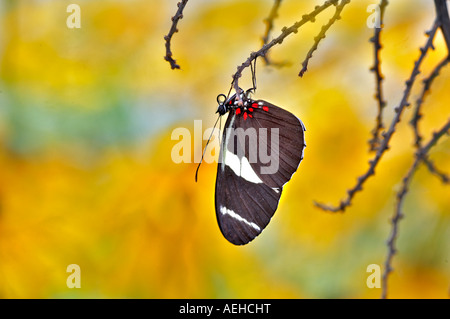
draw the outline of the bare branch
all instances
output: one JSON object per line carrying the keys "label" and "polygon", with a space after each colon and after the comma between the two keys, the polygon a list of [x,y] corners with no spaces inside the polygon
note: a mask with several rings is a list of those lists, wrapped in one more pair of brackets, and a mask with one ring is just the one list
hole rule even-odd
{"label": "bare branch", "polygon": [[336,6],[335,14],[333,16],[329,21],[328,23],[323,26],[320,32],[314,39],[314,43],[313,45],[308,52],[306,57],[302,64],[302,68],[300,72],[299,71],[299,76],[302,77],[307,70],[309,61],[312,57],[313,53],[317,50],[320,41],[326,37],[326,33],[331,26],[338,20],[341,18],[340,15],[345,6],[351,1],[349,0],[342,0],[340,4]]}
{"label": "bare branch", "polygon": [[392,270],[392,259],[396,252],[396,239],[398,235],[398,228],[400,219],[404,217],[402,210],[402,205],[410,183],[415,172],[420,163],[427,157],[430,150],[444,134],[448,133],[450,129],[450,118],[445,125],[437,132],[434,133],[430,141],[423,147],[418,150],[415,156],[415,160],[413,164],[406,175],[403,179],[401,188],[397,194],[397,200],[394,215],[391,220],[392,224],[392,230],[387,242],[388,252],[385,262],[384,270],[382,278],[382,294],[381,296],[384,300],[387,296],[388,277]]}
{"label": "bare branch", "polygon": [[[265,56],[270,49],[277,44],[281,44],[286,37],[293,33],[297,33],[300,27],[308,22],[315,22],[315,17],[330,6],[337,4],[338,0],[327,0],[321,6],[316,6],[314,10],[308,14],[303,15],[301,20],[296,22],[290,27],[283,27],[281,34],[270,42],[266,44],[259,50],[250,54],[246,61],[237,67],[237,71],[233,74],[232,79],[232,87],[234,87],[235,91],[239,92],[239,86],[238,81],[241,76],[244,69],[250,66],[253,61],[259,57]],[[239,93],[237,97],[240,99]]]}
{"label": "bare branch", "polygon": [[432,28],[428,33],[428,38],[424,47],[420,48],[421,53],[419,58],[415,63],[409,79],[405,82],[406,86],[399,106],[394,109],[396,113],[387,132],[382,133],[383,139],[374,158],[369,161],[369,169],[362,175],[358,178],[355,186],[347,191],[347,197],[337,206],[326,205],[321,203],[315,202],[316,206],[324,210],[332,212],[344,212],[347,207],[351,205],[351,201],[356,193],[361,190],[364,183],[369,177],[375,174],[375,169],[381,158],[388,149],[390,140],[394,134],[397,123],[399,122],[403,111],[409,104],[408,99],[414,83],[418,74],[421,74],[419,69],[429,49],[433,47],[433,43],[434,37],[439,26],[439,21],[436,19]]}
{"label": "bare branch", "polygon": [[444,184],[448,184],[450,183],[450,179],[449,175],[445,172],[444,172],[437,168],[433,161],[427,156],[424,157],[424,162],[426,165],[430,173],[431,173],[439,178]]}
{"label": "bare branch", "polygon": [[428,77],[423,80],[423,87],[421,93],[416,101],[416,104],[413,112],[413,116],[410,122],[413,128],[414,132],[415,141],[414,142],[417,147],[420,147],[422,138],[419,131],[418,127],[418,123],[422,116],[421,112],[421,108],[425,99],[425,97],[430,90],[432,84],[434,80],[439,74],[442,68],[446,66],[450,62],[450,58],[447,57],[438,64],[436,66],[433,70]]}
{"label": "bare branch", "polygon": [[[420,149],[422,146],[422,136],[420,135],[419,128],[418,124],[420,119],[422,118],[421,109],[425,99],[425,97],[430,90],[432,84],[434,80],[439,74],[442,68],[446,66],[450,62],[450,58],[448,56],[439,63],[438,63],[431,73],[427,78],[423,80],[423,87],[421,93],[416,101],[412,119],[411,119],[410,123],[413,129],[415,141],[414,142],[416,148]],[[426,165],[431,173],[435,175],[442,180],[443,183],[450,183],[450,177],[445,173],[439,170],[429,158],[426,155],[423,160]]]}
{"label": "bare branch", "polygon": [[380,51],[382,47],[380,40],[381,31],[384,25],[384,15],[386,7],[388,4],[388,0],[381,0],[379,6],[380,13],[379,20],[380,23],[379,27],[374,28],[374,35],[369,41],[373,43],[374,51],[374,65],[369,71],[374,72],[376,81],[376,91],[375,98],[378,103],[378,113],[376,117],[376,123],[375,127],[372,131],[372,138],[373,139],[369,140],[370,151],[375,151],[379,148],[380,142],[380,135],[381,131],[384,127],[383,122],[383,110],[386,105],[386,101],[384,100],[382,82],[384,78],[381,71],[381,66]]}
{"label": "bare branch", "polygon": [[446,43],[448,55],[450,55],[450,20],[447,5],[446,0],[434,0],[436,11],[437,18],[439,19],[441,29]]}
{"label": "bare branch", "polygon": [[[268,17],[263,20],[266,25],[266,29],[264,34],[262,38],[263,43],[262,44],[263,46],[269,42],[269,37],[271,32],[273,28],[273,23],[276,17],[278,17],[278,11],[282,0],[275,0]],[[268,54],[265,54],[263,57],[264,62],[268,65],[280,66],[280,67],[285,65],[288,63],[280,62],[275,63],[269,59]]]}
{"label": "bare branch", "polygon": [[178,8],[176,13],[172,18],[172,24],[168,34],[164,37],[166,50],[166,54],[163,58],[170,63],[171,67],[171,69],[180,69],[180,67],[172,57],[171,46],[171,40],[174,34],[174,33],[178,32],[177,25],[179,21],[183,18],[183,11],[188,1],[189,0],[183,0],[177,4]]}

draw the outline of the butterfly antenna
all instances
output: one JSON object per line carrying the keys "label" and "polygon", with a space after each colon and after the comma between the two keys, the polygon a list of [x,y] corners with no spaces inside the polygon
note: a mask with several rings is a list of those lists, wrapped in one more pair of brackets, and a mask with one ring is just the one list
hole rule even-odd
{"label": "butterfly antenna", "polygon": [[228,92],[227,97],[226,95],[226,99],[227,101],[230,96],[230,94],[233,88],[233,85],[234,81],[233,81]]}
{"label": "butterfly antenna", "polygon": [[206,144],[204,149],[202,155],[201,159],[197,167],[195,175],[195,182],[197,182],[198,173],[200,166],[202,162],[208,145],[211,139],[218,121],[221,117],[221,115],[220,114],[216,121],[209,137]]}

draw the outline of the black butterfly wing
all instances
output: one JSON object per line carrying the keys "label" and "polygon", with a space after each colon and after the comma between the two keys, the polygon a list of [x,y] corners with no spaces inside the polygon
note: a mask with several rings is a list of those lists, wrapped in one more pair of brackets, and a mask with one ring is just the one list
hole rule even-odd
{"label": "black butterfly wing", "polygon": [[[304,127],[302,122],[292,114],[285,110],[264,101],[253,101],[253,105],[244,112],[242,109],[231,110],[225,125],[217,173],[215,198],[216,214],[219,226],[224,237],[233,244],[242,245],[254,239],[266,227],[277,208],[284,184],[288,181],[296,170],[303,156],[304,140]],[[259,157],[261,145],[266,147],[265,153],[272,156]]]}
{"label": "black butterfly wing", "polygon": [[277,208],[281,192],[276,192],[271,188],[264,184],[256,184],[249,182],[235,174],[230,168],[226,166],[223,172],[218,172],[216,184],[216,214],[220,230],[225,238],[232,243],[236,245],[241,245],[246,244],[258,236],[267,225]]}
{"label": "black butterfly wing", "polygon": [[[258,134],[258,161],[251,161],[251,165],[258,176],[268,186],[281,189],[291,178],[297,169],[303,158],[303,151],[306,146],[304,136],[305,127],[301,120],[291,113],[266,101],[259,100],[252,103],[256,108],[249,108],[246,120],[242,116],[237,124],[246,129],[250,127],[255,127]],[[260,149],[266,145],[267,151]],[[269,162],[264,164],[263,159]],[[249,150],[255,152],[255,150]]]}

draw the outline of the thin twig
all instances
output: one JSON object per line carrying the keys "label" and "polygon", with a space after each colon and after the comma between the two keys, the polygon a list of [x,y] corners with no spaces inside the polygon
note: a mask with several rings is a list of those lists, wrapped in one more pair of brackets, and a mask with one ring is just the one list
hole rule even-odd
{"label": "thin twig", "polygon": [[375,127],[372,131],[372,139],[369,140],[370,151],[375,151],[379,148],[380,142],[380,133],[384,127],[383,122],[383,110],[386,106],[386,102],[384,99],[382,82],[384,78],[381,71],[381,66],[380,51],[382,47],[380,40],[381,31],[384,26],[384,15],[386,7],[388,4],[388,0],[381,0],[379,6],[379,20],[380,26],[374,28],[374,35],[369,41],[373,43],[374,51],[374,65],[369,71],[374,72],[376,81],[376,91],[375,98],[378,103],[378,113],[376,117],[376,123]]}
{"label": "thin twig", "polygon": [[[450,62],[450,58],[448,56],[439,63],[438,63],[431,73],[427,78],[423,80],[423,87],[421,92],[416,102],[415,107],[413,112],[413,116],[410,122],[413,129],[414,135],[414,144],[418,150],[422,147],[422,137],[419,130],[419,121],[422,117],[421,109],[424,102],[426,96],[429,92],[432,84],[434,80],[439,74],[442,68],[446,66]],[[439,170],[429,158],[426,155],[423,160],[426,165],[431,173],[435,175],[444,183],[449,183],[450,179],[449,175]]]}
{"label": "thin twig", "polygon": [[414,83],[418,74],[421,74],[419,69],[429,49],[433,47],[433,43],[434,37],[439,26],[439,21],[436,19],[431,30],[427,33],[428,37],[427,41],[424,47],[420,48],[421,53],[418,60],[415,63],[409,79],[405,82],[406,86],[399,106],[395,108],[395,115],[387,132],[382,133],[383,139],[374,158],[369,161],[369,169],[362,175],[358,178],[355,186],[347,191],[347,196],[343,201],[342,199],[338,206],[332,206],[316,202],[314,204],[321,209],[332,212],[344,212],[347,207],[350,206],[353,198],[356,193],[361,190],[364,183],[369,177],[375,174],[375,169],[386,150],[389,150],[389,143],[395,131],[396,126],[400,119],[403,111],[409,104],[408,100]]}
{"label": "thin twig", "polygon": [[415,141],[414,140],[415,146],[420,147],[421,142],[422,138],[419,131],[418,126],[418,121],[422,118],[421,109],[425,99],[425,97],[430,90],[431,86],[433,82],[439,74],[442,68],[446,66],[450,61],[449,57],[447,57],[437,64],[428,77],[423,80],[423,87],[421,92],[417,100],[416,99],[416,104],[414,109],[412,118],[410,122],[413,128]]}
{"label": "thin twig", "polygon": [[[275,0],[271,9],[268,17],[263,20],[266,26],[266,29],[264,34],[262,38],[262,44],[263,46],[269,42],[269,40],[270,34],[273,28],[275,18],[279,17],[278,16],[278,11],[281,5],[282,0]],[[270,65],[279,67],[289,64],[286,62],[273,62],[270,58],[269,60],[268,54],[263,55],[263,59],[266,64],[266,65]]]}
{"label": "thin twig", "polygon": [[307,70],[309,61],[312,57],[313,53],[317,50],[320,41],[326,37],[326,33],[331,26],[338,20],[342,17],[340,15],[344,7],[351,1],[349,0],[342,0],[339,5],[336,6],[336,8],[335,12],[333,16],[329,21],[328,23],[323,26],[322,26],[321,30],[318,35],[314,38],[314,42],[313,46],[309,50],[305,59],[302,63],[302,68],[299,73],[299,76],[302,77]]}
{"label": "thin twig", "polygon": [[[259,57],[265,56],[270,49],[274,46],[283,42],[286,37],[293,33],[297,33],[299,28],[308,22],[315,22],[315,17],[330,6],[337,4],[338,0],[327,0],[321,6],[316,6],[314,10],[308,14],[303,15],[301,20],[296,22],[290,27],[283,27],[280,35],[268,43],[262,46],[262,48],[255,52],[251,52],[247,60],[237,67],[237,71],[232,75],[232,86],[236,92],[239,92],[239,86],[238,81],[241,76],[243,71],[250,66],[253,61]],[[238,93],[237,95],[239,102],[242,102]]]}
{"label": "thin twig", "polygon": [[406,193],[408,192],[408,188],[415,172],[420,163],[427,157],[430,150],[438,141],[440,138],[450,130],[450,118],[445,125],[438,131],[434,133],[430,141],[423,147],[418,150],[415,156],[415,161],[403,179],[401,188],[397,194],[397,200],[394,215],[391,220],[392,224],[392,227],[390,235],[387,241],[388,251],[384,266],[384,271],[382,277],[382,294],[381,296],[384,300],[387,296],[388,280],[389,275],[392,271],[392,261],[393,257],[396,253],[396,239],[398,235],[398,228],[400,219],[404,217],[402,211],[402,207]]}
{"label": "thin twig", "polygon": [[444,172],[437,168],[433,161],[426,156],[424,159],[424,163],[425,163],[430,173],[431,173],[440,179],[444,184],[448,184],[450,183],[450,179],[449,175],[445,172]]}
{"label": "thin twig", "polygon": [[183,18],[183,11],[188,1],[189,0],[183,0],[177,4],[178,8],[176,13],[172,18],[172,24],[168,34],[164,37],[166,50],[166,54],[163,58],[170,63],[171,67],[171,69],[180,69],[180,67],[172,57],[171,46],[171,40],[174,34],[174,33],[178,32],[177,25],[179,21]]}

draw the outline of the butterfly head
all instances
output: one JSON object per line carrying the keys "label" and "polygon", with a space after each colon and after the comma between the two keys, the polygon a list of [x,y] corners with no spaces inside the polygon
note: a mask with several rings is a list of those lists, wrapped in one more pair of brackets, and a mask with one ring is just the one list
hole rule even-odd
{"label": "butterfly head", "polygon": [[228,98],[224,94],[220,94],[217,96],[218,108],[216,112],[222,115],[226,114],[229,111],[238,107],[240,107],[247,104],[249,100],[251,100],[250,96],[254,92],[254,88],[252,88],[244,92],[244,90],[240,89],[240,100],[237,96],[237,93],[233,94],[232,96]]}
{"label": "butterfly head", "polygon": [[230,105],[229,101],[230,99],[227,100],[227,98],[224,94],[220,94],[217,96],[218,108],[216,112],[217,113],[221,114],[219,115],[223,115],[226,113],[230,110]]}

